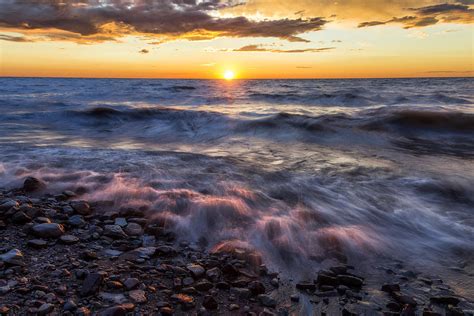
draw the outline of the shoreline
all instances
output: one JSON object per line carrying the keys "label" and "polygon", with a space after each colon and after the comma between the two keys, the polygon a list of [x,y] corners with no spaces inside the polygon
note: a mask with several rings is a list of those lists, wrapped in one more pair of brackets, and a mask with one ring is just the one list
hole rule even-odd
{"label": "shoreline", "polygon": [[77,200],[74,192],[67,191],[55,196],[46,194],[35,198],[35,191],[47,191],[39,179],[27,178],[22,189],[0,190],[0,315],[222,315],[446,315],[474,315],[474,303],[456,294],[439,279],[430,279],[411,271],[404,270],[403,265],[396,263],[387,272],[386,281],[374,287],[366,283],[366,277],[349,265],[342,263],[321,271],[310,280],[292,280],[270,271],[258,259],[236,248],[212,254],[203,246],[176,240],[173,233],[147,220],[140,210],[127,208],[108,213],[101,213],[95,204]]}

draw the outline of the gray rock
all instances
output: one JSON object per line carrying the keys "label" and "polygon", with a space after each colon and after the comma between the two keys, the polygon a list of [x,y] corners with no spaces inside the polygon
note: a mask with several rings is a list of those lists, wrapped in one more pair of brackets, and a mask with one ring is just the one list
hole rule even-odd
{"label": "gray rock", "polygon": [[104,292],[100,292],[98,296],[103,300],[112,303],[117,304],[121,304],[127,302],[127,298],[123,294],[119,293],[112,293]]}
{"label": "gray rock", "polygon": [[185,267],[190,271],[193,276],[193,277],[198,278],[202,277],[205,273],[206,272],[204,268],[201,266],[197,264],[190,264]]}
{"label": "gray rock", "polygon": [[27,223],[31,221],[31,219],[27,214],[22,211],[19,211],[15,213],[11,218],[12,223],[19,224],[23,224]]}
{"label": "gray rock", "polygon": [[143,234],[143,230],[141,226],[139,224],[135,223],[129,223],[125,228],[125,233],[130,236],[139,236]]}
{"label": "gray rock", "polygon": [[41,238],[57,238],[64,234],[64,228],[62,225],[55,223],[44,223],[42,224],[37,224],[32,227],[32,230],[33,234]]}
{"label": "gray rock", "polygon": [[141,290],[131,290],[133,291],[129,291],[128,295],[135,303],[142,304],[147,302],[147,299],[145,291]]}
{"label": "gray rock", "polygon": [[24,180],[23,189],[26,192],[33,192],[41,190],[45,188],[46,186],[46,184],[38,179],[33,177],[28,177]]}
{"label": "gray rock", "polygon": [[83,227],[87,224],[86,223],[82,215],[74,215],[68,218],[68,224],[74,227]]}
{"label": "gray rock", "polygon": [[139,285],[140,281],[136,278],[127,278],[123,283],[127,290],[131,290],[135,288]]}
{"label": "gray rock", "polygon": [[38,315],[46,315],[50,314],[53,310],[54,309],[54,305],[47,303],[43,303],[39,308],[37,312]]}
{"label": "gray rock", "polygon": [[16,201],[11,199],[6,199],[8,200],[2,200],[4,201],[0,202],[0,213],[1,213],[5,212],[9,210],[13,207],[18,207],[19,205]]}
{"label": "gray rock", "polygon": [[60,241],[65,244],[73,244],[78,242],[79,240],[79,238],[73,235],[72,235],[67,234],[60,237]]}
{"label": "gray rock", "polygon": [[47,248],[48,245],[46,240],[41,239],[32,239],[27,242],[27,245],[30,247],[37,249]]}
{"label": "gray rock", "polygon": [[127,235],[122,229],[119,225],[105,225],[103,234],[106,236],[116,239],[120,239],[129,237]]}
{"label": "gray rock", "polygon": [[13,265],[20,265],[20,266],[24,265],[24,259],[23,255],[21,251],[17,249],[13,249],[1,255],[0,256],[0,261],[3,262]]}
{"label": "gray rock", "polygon": [[126,227],[127,225],[128,224],[126,219],[122,217],[118,217],[120,218],[116,218],[114,222],[115,225],[118,225],[122,227]]}
{"label": "gray rock", "polygon": [[266,307],[276,307],[277,303],[275,299],[268,295],[264,294],[260,294],[259,296],[258,294],[258,299],[261,304]]}
{"label": "gray rock", "polygon": [[63,306],[63,310],[68,311],[73,311],[77,309],[77,305],[72,299],[68,299],[70,300],[67,300]]}
{"label": "gray rock", "polygon": [[70,203],[71,207],[73,208],[75,212],[81,215],[89,215],[93,212],[92,211],[88,203],[84,201],[74,201]]}
{"label": "gray rock", "polygon": [[98,290],[103,280],[103,278],[102,274],[96,273],[90,273],[86,278],[83,283],[80,293],[81,296],[87,296],[95,294]]}

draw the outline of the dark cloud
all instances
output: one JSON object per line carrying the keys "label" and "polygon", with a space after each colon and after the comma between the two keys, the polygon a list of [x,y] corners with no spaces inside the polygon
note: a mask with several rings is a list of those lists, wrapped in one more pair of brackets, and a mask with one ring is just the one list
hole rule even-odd
{"label": "dark cloud", "polygon": [[255,21],[242,16],[230,17],[219,17],[214,13],[219,10],[240,5],[243,3],[234,1],[209,0],[202,2],[195,0],[91,0],[71,0],[1,0],[0,5],[0,26],[7,28],[13,28],[26,30],[49,29],[56,29],[66,31],[83,36],[102,36],[117,37],[127,34],[137,34],[154,35],[170,39],[183,38],[190,40],[197,40],[210,39],[223,36],[232,37],[274,37],[296,42],[308,42],[297,35],[308,32],[319,30],[328,22],[322,18],[265,20]]}
{"label": "dark cloud", "polygon": [[237,52],[262,52],[283,53],[296,53],[317,52],[322,52],[334,49],[334,47],[315,48],[301,49],[295,49],[287,50],[277,49],[267,48],[257,45],[249,45],[236,49],[232,50],[232,51]]}
{"label": "dark cloud", "polygon": [[0,40],[15,42],[34,42],[35,40],[22,36],[13,36],[4,34],[0,34]]}
{"label": "dark cloud", "polygon": [[139,53],[144,54],[148,54],[149,52],[149,50],[145,49],[143,49],[139,51]]}
{"label": "dark cloud", "polygon": [[463,3],[451,4],[447,3],[422,7],[407,9],[417,14],[403,17],[395,17],[389,20],[383,21],[373,21],[363,22],[358,25],[359,28],[368,27],[393,23],[399,23],[403,24],[405,28],[423,27],[436,24],[439,22],[452,22],[454,21],[462,23],[472,23],[474,16],[474,10],[470,8],[467,4],[472,4],[468,1],[464,1]]}

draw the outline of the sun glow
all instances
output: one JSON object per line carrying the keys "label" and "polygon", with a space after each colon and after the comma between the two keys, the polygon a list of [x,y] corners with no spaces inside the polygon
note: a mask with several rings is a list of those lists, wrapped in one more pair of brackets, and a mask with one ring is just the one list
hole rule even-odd
{"label": "sun glow", "polygon": [[223,78],[227,80],[231,80],[235,78],[235,74],[234,71],[230,70],[226,70],[223,75]]}

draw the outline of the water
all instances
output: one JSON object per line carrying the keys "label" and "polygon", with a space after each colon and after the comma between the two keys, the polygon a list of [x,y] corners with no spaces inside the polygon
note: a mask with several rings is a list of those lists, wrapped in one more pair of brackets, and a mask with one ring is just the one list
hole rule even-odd
{"label": "water", "polygon": [[80,192],[84,200],[109,201],[104,210],[127,206],[144,208],[149,219],[176,233],[179,238],[197,242],[215,250],[239,247],[259,255],[271,266],[291,276],[301,276],[316,270],[328,260],[344,260],[373,269],[395,259],[402,260],[415,269],[441,274],[463,294],[473,297],[474,245],[474,79],[273,80],[223,81],[201,80],[39,79],[1,78],[0,83],[0,187],[16,187],[29,174],[43,179],[52,193],[68,189]]}

